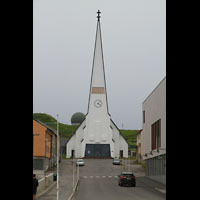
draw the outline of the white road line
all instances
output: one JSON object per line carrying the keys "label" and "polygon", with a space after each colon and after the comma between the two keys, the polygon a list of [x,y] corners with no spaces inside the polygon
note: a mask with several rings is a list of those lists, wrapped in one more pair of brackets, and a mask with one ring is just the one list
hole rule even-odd
{"label": "white road line", "polygon": [[83,176],[83,178],[107,178],[105,177],[110,178],[114,177],[112,178],[118,178],[118,176]]}
{"label": "white road line", "polygon": [[165,194],[166,192],[166,190],[165,189],[161,189],[156,187],[155,190],[159,191]]}

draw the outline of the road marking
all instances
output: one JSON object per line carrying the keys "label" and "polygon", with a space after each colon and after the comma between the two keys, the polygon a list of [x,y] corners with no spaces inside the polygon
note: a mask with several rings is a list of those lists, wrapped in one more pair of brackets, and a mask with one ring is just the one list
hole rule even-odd
{"label": "road marking", "polygon": [[105,176],[83,176],[83,178],[118,178],[118,176],[107,176],[103,175]]}
{"label": "road marking", "polygon": [[155,187],[155,190],[159,191],[165,194],[166,192],[166,190],[164,189],[162,189]]}

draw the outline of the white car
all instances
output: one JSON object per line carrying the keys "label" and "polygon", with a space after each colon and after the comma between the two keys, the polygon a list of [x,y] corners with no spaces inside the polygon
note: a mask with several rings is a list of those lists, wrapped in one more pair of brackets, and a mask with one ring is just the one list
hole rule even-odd
{"label": "white car", "polygon": [[76,163],[77,166],[84,166],[84,162],[83,159],[78,159]]}
{"label": "white car", "polygon": [[120,165],[120,160],[119,159],[115,157],[113,160],[113,165]]}

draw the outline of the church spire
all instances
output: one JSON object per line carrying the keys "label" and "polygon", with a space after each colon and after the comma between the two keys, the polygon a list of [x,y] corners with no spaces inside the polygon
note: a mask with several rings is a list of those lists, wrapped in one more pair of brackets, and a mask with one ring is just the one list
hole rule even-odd
{"label": "church spire", "polygon": [[91,80],[90,91],[88,109],[88,113],[89,111],[90,104],[91,98],[91,96],[99,95],[105,97],[105,104],[107,112],[108,112],[107,98],[106,87],[105,77],[104,64],[103,57],[102,40],[101,36],[100,19],[100,10],[98,10],[97,15],[98,13],[97,19],[98,17],[97,24],[96,35],[94,52],[93,63]]}

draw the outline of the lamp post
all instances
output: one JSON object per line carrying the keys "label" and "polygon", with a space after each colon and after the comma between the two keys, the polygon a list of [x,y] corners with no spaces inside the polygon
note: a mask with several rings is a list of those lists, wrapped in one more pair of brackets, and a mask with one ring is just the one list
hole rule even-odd
{"label": "lamp post", "polygon": [[59,129],[58,116],[59,116],[57,113],[57,200],[59,200]]}

